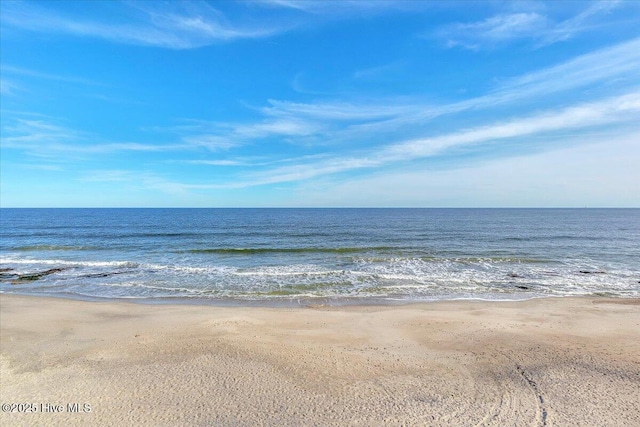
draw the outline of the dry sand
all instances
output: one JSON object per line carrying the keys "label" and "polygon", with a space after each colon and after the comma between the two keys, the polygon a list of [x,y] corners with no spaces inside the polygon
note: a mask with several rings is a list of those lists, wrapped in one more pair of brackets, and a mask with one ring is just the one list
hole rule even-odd
{"label": "dry sand", "polygon": [[[450,302],[378,307],[244,308],[87,302],[4,295],[0,297],[1,346],[0,399],[3,404],[32,404],[37,413],[1,413],[1,426],[26,425],[160,425],[283,426],[318,425],[575,426],[640,426],[640,301],[584,298],[547,299],[522,302]],[[69,412],[69,403],[90,404],[91,412]],[[63,405],[62,413],[41,412],[55,405]]]}

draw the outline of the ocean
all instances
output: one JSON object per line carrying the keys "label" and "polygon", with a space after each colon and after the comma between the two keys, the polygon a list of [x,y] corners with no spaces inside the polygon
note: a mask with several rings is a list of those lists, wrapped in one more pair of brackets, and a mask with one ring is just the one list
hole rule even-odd
{"label": "ocean", "polygon": [[211,209],[4,209],[0,209],[0,292],[97,300],[134,300],[142,302],[183,302],[255,305],[344,304],[377,304],[459,299],[517,300],[541,297],[596,295],[615,297],[640,297],[640,209]]}

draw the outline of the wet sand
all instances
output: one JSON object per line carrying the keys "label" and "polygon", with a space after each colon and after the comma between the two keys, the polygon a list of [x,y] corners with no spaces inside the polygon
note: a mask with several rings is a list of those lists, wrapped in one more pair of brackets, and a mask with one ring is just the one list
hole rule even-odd
{"label": "wet sand", "polygon": [[33,409],[31,413],[1,412],[0,425],[144,425],[163,426],[186,425],[256,426],[342,425],[525,426],[640,426],[640,300],[589,298],[559,298],[514,302],[459,301],[390,306],[279,308],[227,307],[84,302],[59,299],[0,295],[0,401],[12,411]]}

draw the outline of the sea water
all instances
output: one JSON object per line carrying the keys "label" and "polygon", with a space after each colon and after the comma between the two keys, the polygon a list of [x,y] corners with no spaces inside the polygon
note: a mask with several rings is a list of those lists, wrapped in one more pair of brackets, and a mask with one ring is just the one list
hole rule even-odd
{"label": "sea water", "polygon": [[204,302],[227,304],[385,303],[453,299],[515,300],[548,296],[599,295],[615,297],[640,297],[640,209],[0,209],[0,292],[91,299],[135,299],[139,301]]}

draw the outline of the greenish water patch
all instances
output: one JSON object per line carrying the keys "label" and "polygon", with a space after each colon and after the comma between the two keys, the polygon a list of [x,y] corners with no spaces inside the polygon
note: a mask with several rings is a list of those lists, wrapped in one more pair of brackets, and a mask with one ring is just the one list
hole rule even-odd
{"label": "greenish water patch", "polygon": [[452,257],[430,256],[419,256],[413,257],[409,255],[402,258],[378,256],[369,257],[353,258],[357,261],[358,260],[373,263],[384,263],[395,262],[403,260],[419,260],[428,263],[436,263],[451,262],[465,264],[492,263],[505,263],[528,264],[546,264],[556,262],[551,260],[538,258],[499,257]]}
{"label": "greenish water patch", "polygon": [[82,246],[60,245],[28,245],[26,246],[20,246],[12,248],[12,250],[17,251],[25,252],[34,251],[82,251],[95,250],[100,248],[92,246]]}
{"label": "greenish water patch", "polygon": [[336,291],[339,290],[349,289],[353,287],[353,283],[346,281],[340,282],[317,282],[309,284],[284,285],[272,290],[261,292],[255,292],[254,295],[265,296],[289,296],[315,294],[324,294],[328,290]]}
{"label": "greenish water patch", "polygon": [[374,247],[337,247],[339,248],[323,247],[314,248],[310,247],[290,248],[219,248],[197,249],[193,249],[186,251],[189,253],[201,253],[243,255],[289,253],[336,253],[341,254],[369,252],[377,251],[378,252],[385,251],[383,252],[395,251],[401,249],[396,247],[376,246]]}
{"label": "greenish water patch", "polygon": [[425,257],[421,260],[428,261],[448,261],[462,263],[512,263],[529,264],[548,263],[552,262],[551,260],[534,258],[503,257],[466,257],[444,258]]}

